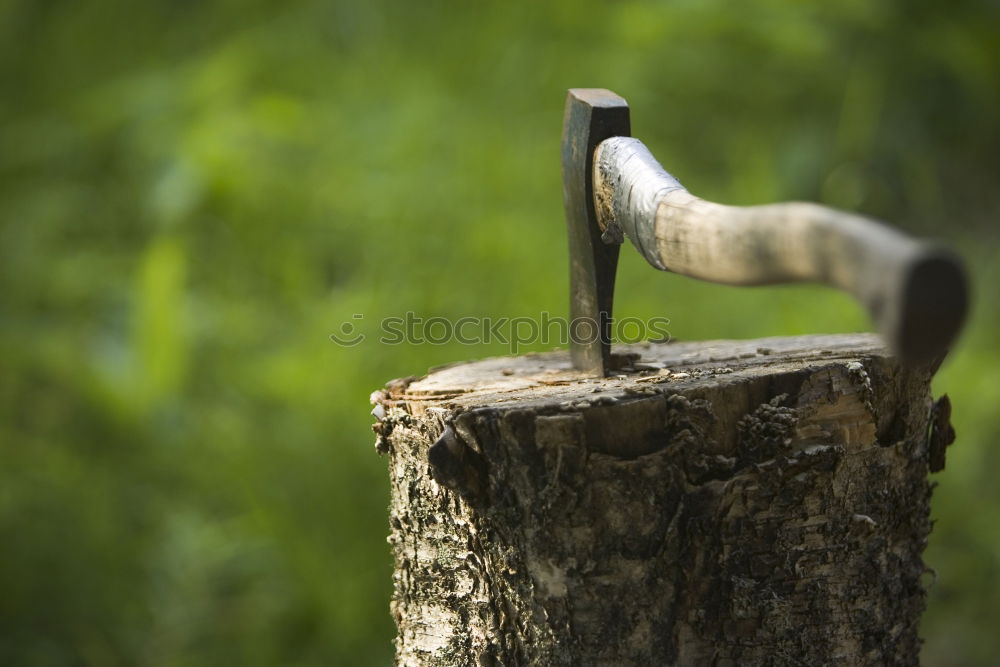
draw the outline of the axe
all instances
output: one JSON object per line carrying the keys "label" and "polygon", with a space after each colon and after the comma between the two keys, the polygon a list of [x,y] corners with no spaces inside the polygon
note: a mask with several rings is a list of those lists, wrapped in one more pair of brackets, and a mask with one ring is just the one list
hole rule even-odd
{"label": "axe", "polygon": [[629,108],[624,98],[604,89],[571,89],[567,95],[562,142],[564,197],[569,236],[571,305],[571,358],[576,370],[603,377],[611,367],[610,338],[614,284],[620,245],[626,236],[654,268],[708,281],[736,285],[759,285],[796,282],[818,282],[846,291],[864,305],[889,348],[903,363],[914,364],[939,360],[960,331],[967,309],[969,288],[961,259],[943,247],[910,237],[877,221],[803,201],[745,207],[720,205],[695,197],[665,171],[640,141],[630,137]]}

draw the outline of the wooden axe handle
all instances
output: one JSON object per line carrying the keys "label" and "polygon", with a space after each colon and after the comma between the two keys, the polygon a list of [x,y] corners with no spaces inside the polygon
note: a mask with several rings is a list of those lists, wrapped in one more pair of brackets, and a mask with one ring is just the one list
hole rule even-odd
{"label": "wooden axe handle", "polygon": [[962,326],[968,303],[966,274],[958,257],[942,247],[912,238],[879,222],[816,204],[797,202],[745,207],[720,205],[695,197],[663,169],[642,143],[630,137],[612,137],[600,143],[595,151],[593,181],[596,216],[605,241],[619,241],[624,233],[653,267],[708,281],[737,285],[759,285],[792,282],[817,282],[844,290],[864,304],[881,334],[900,359],[909,362],[926,362],[944,353]]}

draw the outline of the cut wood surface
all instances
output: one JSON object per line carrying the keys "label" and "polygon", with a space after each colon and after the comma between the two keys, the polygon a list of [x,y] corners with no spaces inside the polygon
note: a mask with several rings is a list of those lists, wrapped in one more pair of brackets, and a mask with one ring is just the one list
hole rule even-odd
{"label": "cut wood surface", "polygon": [[397,662],[404,665],[803,664],[918,664],[918,621],[924,606],[922,551],[930,528],[928,466],[931,442],[930,368],[900,367],[875,336],[862,334],[615,347],[619,375],[587,379],[572,370],[566,352],[482,360],[438,369],[424,377],[393,381],[375,395],[379,452],[387,453],[392,493],[390,542],[395,554],[393,613],[398,627]]}

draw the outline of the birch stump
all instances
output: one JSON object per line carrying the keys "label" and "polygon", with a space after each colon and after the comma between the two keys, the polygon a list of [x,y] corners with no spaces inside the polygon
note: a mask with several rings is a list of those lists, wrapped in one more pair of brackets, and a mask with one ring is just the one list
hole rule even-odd
{"label": "birch stump", "polygon": [[941,467],[951,428],[932,403],[928,387],[933,368],[902,368],[871,334],[627,346],[616,349],[620,374],[591,380],[572,372],[566,352],[491,359],[434,370],[426,377],[393,381],[374,395],[378,450],[388,455],[392,495],[390,540],[395,556],[393,612],[398,665],[683,665],[918,664],[918,621],[925,604],[922,553],[930,530],[928,469]]}

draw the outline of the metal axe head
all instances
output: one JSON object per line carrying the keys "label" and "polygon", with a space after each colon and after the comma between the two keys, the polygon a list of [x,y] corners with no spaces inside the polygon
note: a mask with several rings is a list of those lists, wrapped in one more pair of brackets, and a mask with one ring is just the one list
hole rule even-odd
{"label": "metal axe head", "polygon": [[613,295],[620,241],[605,244],[597,221],[593,191],[593,171],[595,148],[608,137],[631,135],[629,110],[626,100],[609,91],[601,89],[571,89],[568,93],[565,110],[562,141],[562,165],[564,201],[569,237],[570,277],[570,349],[574,368],[595,375],[603,375],[610,366],[610,336]]}
{"label": "metal axe head", "polygon": [[818,282],[847,291],[863,304],[891,349],[906,363],[922,363],[939,359],[961,330],[968,304],[968,283],[961,259],[943,247],[915,239],[874,220],[813,204],[798,202],[746,207],[725,206],[696,198],[662,168],[641,142],[630,137],[629,109],[624,99],[604,89],[571,89],[567,97],[562,142],[564,198],[569,236],[571,296],[570,348],[574,367],[589,374],[604,375],[609,370],[613,292],[620,243],[627,237],[653,267],[704,280],[735,285],[756,285],[795,282]]}

